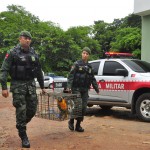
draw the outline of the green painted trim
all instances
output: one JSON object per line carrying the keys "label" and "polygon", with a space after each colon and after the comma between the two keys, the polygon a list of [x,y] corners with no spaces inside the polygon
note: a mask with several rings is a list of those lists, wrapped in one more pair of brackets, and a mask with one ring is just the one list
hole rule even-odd
{"label": "green painted trim", "polygon": [[142,38],[141,53],[141,59],[146,61],[150,62],[150,15],[149,15],[142,17]]}

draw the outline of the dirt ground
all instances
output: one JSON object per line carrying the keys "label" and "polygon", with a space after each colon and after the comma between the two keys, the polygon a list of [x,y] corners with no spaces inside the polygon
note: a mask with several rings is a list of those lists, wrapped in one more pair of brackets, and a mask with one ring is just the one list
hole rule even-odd
{"label": "dirt ground", "polygon": [[[150,150],[150,123],[141,122],[134,116],[131,115],[129,110],[121,108],[114,108],[109,111],[105,111],[97,107],[93,108],[88,108],[87,114],[83,123],[82,122],[82,127],[84,127],[85,131],[84,133],[72,132],[68,129],[68,121],[55,121],[34,117],[32,121],[27,125],[27,131],[31,146],[30,150],[77,150],[75,149],[82,150],[142,150]],[[9,98],[4,98],[0,95],[0,150],[21,150],[21,142],[18,136],[17,131],[15,127],[15,110],[12,104],[12,99],[10,95]]]}

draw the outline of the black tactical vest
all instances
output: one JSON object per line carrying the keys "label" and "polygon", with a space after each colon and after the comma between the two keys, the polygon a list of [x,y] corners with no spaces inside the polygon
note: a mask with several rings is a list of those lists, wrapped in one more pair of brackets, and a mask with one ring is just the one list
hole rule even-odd
{"label": "black tactical vest", "polygon": [[83,88],[81,87],[89,88],[90,84],[91,84],[92,68],[90,64],[86,63],[85,63],[81,60],[80,60],[76,62],[76,70],[74,75],[73,86],[74,87]]}
{"label": "black tactical vest", "polygon": [[20,46],[16,47],[12,50],[13,59],[12,62],[12,66],[10,71],[10,75],[12,79],[19,80],[29,80],[34,79],[35,75],[36,66],[37,68],[38,66],[38,56],[35,54],[34,49],[30,48],[29,52],[23,52],[20,47]]}

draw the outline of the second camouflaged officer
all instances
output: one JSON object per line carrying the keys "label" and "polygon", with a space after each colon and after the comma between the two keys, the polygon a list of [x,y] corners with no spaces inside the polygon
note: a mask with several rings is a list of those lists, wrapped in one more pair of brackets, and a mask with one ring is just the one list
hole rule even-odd
{"label": "second camouflaged officer", "polygon": [[[84,130],[80,125],[84,118],[84,116],[86,112],[88,96],[88,91],[90,87],[91,83],[97,93],[99,93],[99,89],[95,78],[94,75],[92,67],[88,62],[89,55],[91,54],[91,50],[87,47],[84,47],[82,51],[82,59],[75,62],[71,69],[71,70],[68,76],[68,80],[67,89],[68,91],[71,90],[73,94],[78,94],[82,97],[77,99],[80,101],[81,101],[82,107],[82,111],[80,115],[80,117],[74,118],[71,117],[71,118],[68,123],[68,126],[71,131],[72,131],[75,129],[75,131],[80,132],[84,132]],[[74,129],[74,119],[78,120]]]}
{"label": "second camouflaged officer", "polygon": [[9,74],[11,78],[11,82],[10,91],[12,92],[13,100],[13,105],[16,109],[16,127],[18,130],[19,135],[22,141],[22,147],[25,148],[30,148],[30,144],[26,133],[26,127],[27,123],[31,121],[31,120],[34,116],[36,112],[37,104],[37,100],[36,87],[34,79],[36,77],[39,83],[43,93],[45,93],[43,75],[38,56],[32,47],[30,47],[31,39],[31,34],[27,31],[22,31],[20,34],[19,38],[19,42],[20,42],[17,46],[7,52],[1,68],[1,79],[0,77],[2,88],[2,96],[7,97],[9,96],[9,94],[7,86],[7,80],[8,74]]}

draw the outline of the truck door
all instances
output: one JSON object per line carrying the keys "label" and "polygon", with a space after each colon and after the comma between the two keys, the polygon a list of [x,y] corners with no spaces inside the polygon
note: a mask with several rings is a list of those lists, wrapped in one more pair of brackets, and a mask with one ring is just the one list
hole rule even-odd
{"label": "truck door", "polygon": [[102,75],[103,71],[104,62],[103,60],[101,61],[92,62],[91,64],[94,71],[94,75],[98,84],[100,90],[100,94],[98,95],[93,88],[91,84],[91,87],[89,92],[90,98],[90,99],[95,100],[103,100],[107,99],[106,100],[110,98],[110,93],[108,92],[107,91],[105,87],[106,81],[105,83],[106,78]]}
{"label": "truck door", "polygon": [[102,73],[102,77],[103,78],[99,79],[99,83],[101,86],[101,88],[103,95],[107,96],[107,100],[110,101],[123,102],[127,102],[128,100],[128,87],[129,89],[127,82],[128,77],[126,77],[119,75],[116,74],[116,69],[126,69],[123,65],[116,61],[112,61],[107,60],[109,61],[105,61]]}

